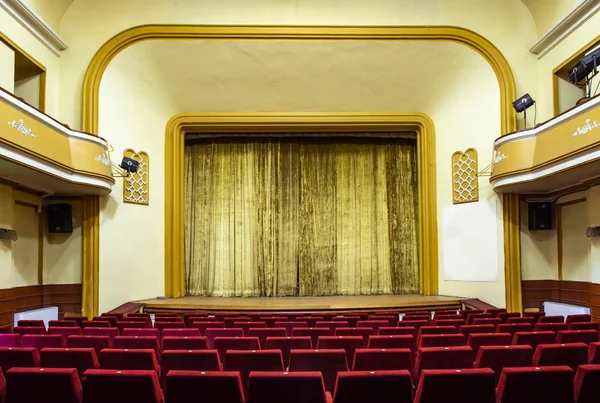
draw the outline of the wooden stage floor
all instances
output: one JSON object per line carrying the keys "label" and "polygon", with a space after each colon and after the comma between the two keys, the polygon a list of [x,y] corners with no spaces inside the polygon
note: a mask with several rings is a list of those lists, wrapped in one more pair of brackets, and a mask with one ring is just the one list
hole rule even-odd
{"label": "wooden stage floor", "polygon": [[375,296],[335,296],[311,297],[188,297],[165,299],[142,300],[137,302],[145,304],[148,310],[206,310],[213,311],[224,310],[247,311],[299,311],[322,310],[351,310],[405,308],[414,309],[420,307],[450,307],[459,305],[462,298],[458,297],[411,295],[379,295]]}

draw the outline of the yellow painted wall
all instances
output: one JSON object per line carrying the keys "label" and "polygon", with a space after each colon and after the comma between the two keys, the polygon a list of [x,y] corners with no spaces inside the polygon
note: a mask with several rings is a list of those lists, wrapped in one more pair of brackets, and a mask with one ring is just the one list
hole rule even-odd
{"label": "yellow painted wall", "polygon": [[66,200],[52,199],[48,204],[63,203],[67,203],[72,205],[73,232],[65,234],[50,234],[47,229],[47,225],[44,225],[44,261],[43,278],[44,284],[74,284],[81,283],[82,277],[82,264],[83,250],[81,232],[82,228],[82,201],[70,199]]}
{"label": "yellow painted wall", "polygon": [[14,91],[14,51],[4,43],[0,41],[0,87],[10,92]]}
{"label": "yellow painted wall", "polygon": [[581,203],[564,205],[560,207],[561,224],[560,222],[562,246],[562,279],[569,281],[590,281],[590,242],[586,235],[586,230],[588,226],[588,205],[586,201]]}
{"label": "yellow painted wall", "polygon": [[18,234],[18,239],[13,242],[12,253],[12,272],[13,276],[12,283],[13,287],[27,286],[39,284],[38,275],[39,267],[38,262],[39,255],[38,255],[40,239],[39,238],[39,215],[35,207],[21,205],[16,203],[13,209],[14,214],[13,221],[14,229]]}
{"label": "yellow painted wall", "polygon": [[532,14],[536,24],[538,35],[542,36],[564,17],[568,13],[580,4],[583,0],[522,0]]}
{"label": "yellow painted wall", "polygon": [[73,0],[24,0],[22,1],[54,30],[58,32],[62,18],[68,7],[72,4]]}
{"label": "yellow painted wall", "polygon": [[39,109],[40,97],[40,90],[39,92],[41,77],[42,76],[38,75],[15,82],[14,94],[19,97],[23,98],[26,102],[35,107]]}
{"label": "yellow painted wall", "polygon": [[521,258],[522,280],[558,280],[558,275],[557,231],[554,225],[552,230],[538,231],[529,231],[528,226],[528,204],[522,201],[520,205],[521,229]]}
{"label": "yellow painted wall", "polygon": [[[0,183],[0,228],[11,230],[14,229],[13,218],[14,203],[13,196],[13,191],[11,186]],[[0,240],[0,267],[3,268],[0,272],[0,284],[2,284],[2,288],[7,288],[12,286],[12,256],[13,242],[9,240]]]}

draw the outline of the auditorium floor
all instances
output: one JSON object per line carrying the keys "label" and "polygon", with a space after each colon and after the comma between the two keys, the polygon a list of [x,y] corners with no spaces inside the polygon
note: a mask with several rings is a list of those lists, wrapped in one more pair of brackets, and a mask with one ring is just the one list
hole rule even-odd
{"label": "auditorium floor", "polygon": [[314,297],[255,297],[251,298],[237,297],[188,297],[165,299],[154,299],[137,301],[146,304],[147,309],[208,310],[264,311],[293,311],[369,309],[412,308],[424,307],[435,308],[452,307],[460,304],[462,298],[458,297],[411,295],[379,295],[375,296],[336,296]]}

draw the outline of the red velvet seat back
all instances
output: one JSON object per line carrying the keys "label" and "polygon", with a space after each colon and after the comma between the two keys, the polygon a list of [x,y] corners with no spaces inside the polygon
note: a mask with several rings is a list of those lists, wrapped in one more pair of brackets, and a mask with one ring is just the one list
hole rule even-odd
{"label": "red velvet seat back", "polygon": [[120,321],[117,323],[117,327],[122,334],[124,328],[151,328],[152,326],[148,322],[142,321]]}
{"label": "red velvet seat back", "polygon": [[99,356],[100,368],[104,369],[127,370],[153,370],[160,374],[159,366],[154,349],[139,350],[121,349],[105,349],[101,351]]}
{"label": "red velvet seat back", "polygon": [[458,333],[458,329],[456,327],[452,326],[424,326],[419,329],[419,330],[417,338],[418,340],[422,335],[429,334],[454,334]]}
{"label": "red velvet seat back", "polygon": [[386,320],[367,320],[365,321],[358,321],[357,323],[357,327],[370,327],[373,329],[374,333],[378,333],[377,332],[380,327],[387,327],[391,324]]}
{"label": "red velvet seat back", "polygon": [[222,321],[194,321],[189,327],[198,329],[198,332],[199,330],[201,336],[207,335],[206,334],[206,330],[209,329],[224,329],[226,324]]}
{"label": "red velvet seat back", "polygon": [[459,314],[437,314],[437,312],[433,319],[433,324],[435,325],[437,321],[442,320],[464,320],[463,316]]}
{"label": "red velvet seat back", "polygon": [[440,320],[435,320],[433,321],[433,325],[438,326],[452,326],[457,328],[458,330],[458,327],[466,324],[465,320],[463,319],[438,319]]}
{"label": "red velvet seat back", "polygon": [[177,337],[165,336],[162,340],[162,344],[163,350],[204,350],[208,349],[207,338],[204,336],[195,336],[191,337],[187,336],[181,337]]}
{"label": "red velvet seat back", "polygon": [[600,330],[599,323],[597,322],[573,322],[568,324],[568,330]]}
{"label": "red velvet seat back", "polygon": [[162,334],[163,329],[178,329],[185,328],[185,324],[181,321],[173,322],[165,321],[167,322],[161,322],[155,321],[154,324],[154,328],[159,330]]}
{"label": "red velvet seat back", "polygon": [[536,323],[534,326],[533,330],[536,331],[552,331],[556,333],[559,331],[566,330],[568,329],[568,325],[565,323]]}
{"label": "red velvet seat back", "polygon": [[123,336],[138,336],[151,337],[155,337],[159,338],[160,337],[160,333],[159,329],[149,328],[124,328],[121,334]]}
{"label": "red velvet seat back", "polygon": [[409,326],[405,326],[407,327],[382,327],[378,329],[378,335],[412,335],[416,340],[417,334],[417,328]]}
{"label": "red velvet seat back", "polygon": [[83,389],[84,403],[91,403],[163,403],[164,401],[158,378],[158,374],[154,371],[148,370],[89,370],[84,373]]}
{"label": "red velvet seat back", "polygon": [[543,331],[541,332],[516,332],[513,337],[513,341],[512,344],[517,345],[531,345],[534,351],[539,344],[553,344],[555,340],[556,334],[551,331]]}
{"label": "red velvet seat back", "polygon": [[520,318],[521,316],[522,315],[518,312],[500,312],[502,313],[498,313],[498,315],[496,317],[501,319],[502,323],[507,323],[508,318]]}
{"label": "red velvet seat back", "polygon": [[496,325],[496,333],[509,333],[513,335],[517,332],[526,332],[533,331],[533,325],[529,323],[508,323],[504,324]]}
{"label": "red velvet seat back", "polygon": [[205,334],[207,339],[208,349],[214,349],[214,340],[218,337],[243,337],[243,329],[233,329],[207,328]]}
{"label": "red velvet seat back", "polygon": [[111,316],[106,315],[102,316],[97,316],[92,318],[92,321],[96,322],[99,321],[108,321],[110,324],[111,325],[107,327],[117,327],[117,323],[119,322],[119,318],[115,316]]}
{"label": "red velvet seat back", "polygon": [[573,383],[574,379],[574,371],[570,368],[566,366],[559,366],[557,367],[540,367],[506,368],[504,369],[500,378],[497,389],[497,403],[516,403],[533,402],[556,403],[572,403],[574,395]]}
{"label": "red velvet seat back", "polygon": [[466,342],[465,336],[461,334],[423,334],[420,338],[418,347],[435,347],[458,346],[464,346]]}
{"label": "red velvet seat back", "polygon": [[88,336],[85,335],[81,336],[69,336],[67,339],[67,348],[93,348],[96,350],[96,354],[99,355],[100,351],[105,348],[112,348],[113,344],[111,338],[107,336]]}
{"label": "red velvet seat back", "polygon": [[349,325],[347,321],[343,321],[339,320],[337,321],[317,321],[315,327],[320,328],[328,328],[330,331],[329,335],[334,335],[337,328],[348,327]]}
{"label": "red velvet seat back", "polygon": [[572,314],[574,315],[569,315],[567,316],[565,321],[567,324],[579,322],[590,322],[592,319],[590,314]]}
{"label": "red velvet seat back", "polygon": [[473,349],[473,358],[476,359],[480,346],[486,345],[489,346],[501,346],[510,345],[512,341],[512,335],[509,333],[474,333],[469,336],[466,344]]}
{"label": "red velvet seat back", "polygon": [[346,352],[347,363],[349,368],[352,368],[354,359],[354,354],[356,350],[363,347],[363,338],[359,336],[320,336],[317,345],[317,349],[344,349]]}
{"label": "red velvet seat back", "polygon": [[247,351],[235,350],[228,350],[226,354],[226,360],[224,367],[224,371],[235,371],[239,372],[242,379],[243,388],[246,394],[248,390],[248,378],[250,373],[254,371],[271,372],[284,372],[282,356],[280,350],[251,350]]}
{"label": "red velvet seat back", "polygon": [[485,313],[489,313],[493,315],[493,317],[497,317],[499,313],[505,313],[508,311],[504,308],[489,308],[487,309],[486,309]]}
{"label": "red velvet seat back", "polygon": [[161,378],[164,384],[167,375],[170,370],[205,371],[221,371],[222,369],[217,350],[164,350],[163,352],[161,364]]}
{"label": "red velvet seat back", "polygon": [[316,328],[293,328],[292,332],[292,336],[310,336],[313,348],[316,348],[318,341],[319,336],[329,336],[331,331],[327,328]]}
{"label": "red velvet seat back", "polygon": [[399,315],[369,315],[368,320],[387,320],[388,322],[388,326],[394,326],[398,323],[399,319]]}
{"label": "red velvet seat back", "polygon": [[287,336],[292,336],[293,330],[295,328],[307,328],[309,324],[305,321],[276,321],[274,325],[275,327],[280,328],[285,328]]}
{"label": "red velvet seat back", "polygon": [[55,327],[79,327],[76,321],[72,320],[50,320],[48,324],[48,328]]}
{"label": "red velvet seat back", "polygon": [[500,318],[492,317],[487,317],[485,318],[474,318],[472,324],[477,325],[485,325],[490,324],[495,326],[502,323],[502,321]]}
{"label": "red velvet seat back", "polygon": [[600,364],[600,342],[592,342],[594,343],[590,343],[588,353],[588,364]]}
{"label": "red velvet seat back", "polygon": [[473,333],[492,333],[496,330],[494,330],[494,325],[463,325],[458,328],[458,333],[463,334],[467,339],[469,335]]}
{"label": "red velvet seat back", "polygon": [[307,327],[315,327],[317,321],[323,321],[325,317],[321,316],[301,316],[296,318],[296,321],[305,322],[307,323]]}
{"label": "red velvet seat back", "polygon": [[50,334],[55,334],[60,335],[63,337],[65,345],[66,347],[66,340],[68,336],[75,335],[82,335],[82,331],[81,328],[77,327],[58,327],[54,326],[56,327],[49,327],[47,333]]}
{"label": "red velvet seat back", "polygon": [[115,337],[119,335],[119,329],[114,327],[85,327],[83,330],[83,335],[96,336],[108,336],[112,341]]}
{"label": "red velvet seat back", "polygon": [[5,372],[14,367],[39,367],[40,363],[38,350],[36,348],[26,347],[0,347],[0,368]]}
{"label": "red velvet seat back", "polygon": [[415,340],[412,335],[374,335],[369,337],[368,348],[407,348],[414,352],[415,349]]}
{"label": "red velvet seat back", "polygon": [[47,333],[45,327],[41,326],[17,326],[13,328],[13,333],[18,334],[22,336],[27,335],[43,335]]}
{"label": "red velvet seat back", "polygon": [[226,354],[227,350],[260,350],[259,338],[255,337],[218,337],[214,339],[214,349],[218,350],[219,354],[219,358],[224,365],[226,364]]}
{"label": "red velvet seat back", "polygon": [[556,341],[558,343],[567,343],[582,342],[588,345],[593,342],[598,341],[598,336],[599,332],[596,330],[565,330],[557,332]]}
{"label": "red velvet seat back", "polygon": [[556,315],[554,316],[545,316],[541,317],[538,319],[538,323],[564,323],[565,320],[564,316],[560,315]]}
{"label": "red velvet seat back", "polygon": [[7,388],[7,402],[14,403],[33,403],[50,402],[73,403],[82,403],[82,389],[77,370],[73,368],[13,368],[6,372]]}
{"label": "red velvet seat back", "polygon": [[508,346],[480,346],[474,365],[477,368],[490,368],[496,373],[496,381],[499,380],[503,368],[508,367],[527,367],[532,365],[534,351],[532,347],[528,345],[510,345]]}
{"label": "red velvet seat back", "polygon": [[326,396],[323,379],[320,372],[291,372],[287,373],[259,372],[254,372],[250,375],[249,384],[248,403],[280,403],[284,402],[289,403],[326,403]]}
{"label": "red velvet seat back", "polygon": [[45,329],[45,325],[43,320],[19,320],[17,323],[17,327],[44,327]]}
{"label": "red velvet seat back", "polygon": [[401,318],[402,319],[398,321],[395,323],[389,325],[391,325],[402,322],[415,321],[426,321],[429,325],[431,322],[431,316],[427,314],[423,314],[421,315],[406,315]]}
{"label": "red velvet seat back", "polygon": [[312,349],[312,342],[309,336],[299,336],[297,337],[268,337],[266,341],[265,349],[277,349],[281,350],[284,367],[284,369],[288,367],[289,363],[290,351],[293,349]]}
{"label": "red velvet seat back", "polygon": [[473,364],[472,355],[472,349],[466,345],[461,347],[442,347],[420,348],[417,353],[415,361],[415,366],[413,372],[413,378],[418,381],[421,371],[425,369],[459,369],[472,368]]}
{"label": "red velvet seat back", "polygon": [[327,391],[333,391],[338,372],[343,372],[348,371],[345,349],[336,349],[334,350],[292,350],[290,354],[290,361],[289,370],[293,372],[310,371],[322,371],[325,387]]}
{"label": "red velvet seat back", "polygon": [[248,331],[248,337],[258,337],[261,348],[264,349],[266,346],[266,341],[267,337],[286,337],[287,333],[285,328],[250,328]]}
{"label": "red velvet seat back", "polygon": [[237,372],[184,371],[173,370],[168,373],[167,377],[165,393],[166,403],[190,403],[190,396],[197,396],[200,390],[205,402],[236,403],[245,403],[240,376]]}
{"label": "red velvet seat back", "polygon": [[398,322],[397,327],[400,328],[405,328],[407,327],[416,329],[416,334],[418,334],[420,328],[424,326],[429,326],[429,321],[423,320],[409,320],[405,319],[403,320]]}
{"label": "red velvet seat back", "polygon": [[[356,315],[345,315],[340,317],[335,317],[331,320],[334,321],[343,321],[348,323],[348,327],[352,328],[356,328],[359,320],[362,320],[360,316]],[[394,325],[392,326],[395,326],[395,322]]]}
{"label": "red velvet seat back", "polygon": [[55,368],[75,368],[80,376],[88,369],[99,369],[99,364],[95,350],[92,348],[45,348],[40,353],[40,362],[42,367]]}
{"label": "red velvet seat back", "polygon": [[492,314],[486,313],[468,313],[465,319],[467,325],[475,324],[474,321],[475,319],[484,318],[492,318],[493,316]]}
{"label": "red velvet seat back", "polygon": [[597,386],[600,385],[600,365],[581,365],[577,370],[574,382],[575,403],[595,403],[600,402],[600,388]]}
{"label": "red velvet seat back", "polygon": [[10,334],[0,334],[0,347],[20,347],[22,346],[22,342],[21,335],[17,334],[12,334],[8,333]]}
{"label": "red velvet seat back", "polygon": [[22,338],[23,347],[33,347],[39,350],[46,347],[65,347],[66,343],[64,338],[62,335],[52,334],[34,335],[28,334],[30,335],[24,335]]}
{"label": "red velvet seat back", "polygon": [[409,371],[405,370],[399,370],[395,371],[364,371],[339,373],[334,393],[334,403],[354,403],[359,402],[380,403],[411,402],[412,398],[412,390],[411,377]]}
{"label": "red velvet seat back", "polygon": [[461,369],[439,370],[423,370],[421,374],[416,393],[414,403],[436,403],[440,402],[455,403],[495,403],[495,374],[490,368],[483,369]]}
{"label": "red velvet seat back", "polygon": [[177,329],[163,329],[162,334],[162,338],[169,337],[196,337],[200,336],[200,333],[198,329],[192,328],[181,328]]}
{"label": "red velvet seat back", "polygon": [[[82,321],[80,326],[84,329],[90,327],[97,327],[108,328],[112,327],[110,322],[106,320],[87,321],[86,319],[86,321]],[[116,328],[116,324],[114,327]]]}
{"label": "red velvet seat back", "polygon": [[266,323],[267,328],[271,328],[275,327],[275,322],[282,321],[288,321],[287,317],[283,316],[264,316],[260,315],[258,319],[259,322],[263,322]]}
{"label": "red velvet seat back", "polygon": [[565,365],[570,367],[575,370],[579,366],[587,363],[588,346],[584,343],[570,343],[566,344],[542,344],[538,345],[535,351],[533,359],[533,366],[556,366]]}
{"label": "red velvet seat back", "polygon": [[[213,322],[217,321],[215,316],[211,317],[210,317],[206,315],[204,316],[196,315],[188,316],[186,315],[184,319],[184,324],[185,322],[186,327],[194,327],[191,325],[195,322]],[[223,325],[224,327],[224,323],[223,321]]]}
{"label": "red velvet seat back", "polygon": [[355,357],[352,369],[354,371],[372,371],[395,370],[406,370],[410,372],[413,370],[413,354],[410,349],[402,348],[390,348],[376,349],[373,348],[369,349],[357,349],[355,352]]}
{"label": "red velvet seat back", "polygon": [[77,323],[78,327],[82,327],[82,322],[88,320],[88,318],[84,316],[65,316],[64,320],[73,320]]}
{"label": "red velvet seat back", "polygon": [[527,317],[511,317],[507,318],[506,323],[507,324],[513,323],[516,324],[522,324],[524,323],[532,325],[532,326],[538,322],[539,321],[535,318],[526,316]]}
{"label": "red velvet seat back", "polygon": [[152,349],[154,350],[158,361],[160,361],[161,347],[160,349],[159,339],[155,336],[117,336],[114,340],[114,348],[119,349],[138,349],[136,350]]}
{"label": "red velvet seat back", "polygon": [[234,323],[237,322],[250,322],[253,320],[249,317],[245,316],[228,316],[223,319],[226,328],[230,328],[234,327]]}
{"label": "red velvet seat back", "polygon": [[336,329],[335,328],[335,332],[334,336],[360,336],[363,340],[363,347],[367,347],[368,343],[369,336],[373,335],[373,329],[368,327],[362,328],[341,327]]}

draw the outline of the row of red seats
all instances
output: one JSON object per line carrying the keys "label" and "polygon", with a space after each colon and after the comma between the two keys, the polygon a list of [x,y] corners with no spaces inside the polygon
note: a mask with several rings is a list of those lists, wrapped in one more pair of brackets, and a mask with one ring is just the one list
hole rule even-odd
{"label": "row of red seats", "polygon": [[[81,382],[75,369],[13,368],[6,373],[6,382],[0,371],[0,401],[14,403],[49,402],[48,396],[52,396],[51,401],[66,403],[164,403],[187,403],[201,396],[203,402],[237,403],[380,403],[413,401],[413,388],[410,374],[406,371],[373,371],[340,373],[336,380],[333,396],[325,390],[322,375],[317,372],[250,372],[247,394],[244,392],[240,376],[238,372],[172,371],[167,376],[165,394],[160,388],[156,372],[139,370],[131,371],[100,370],[94,369],[85,372]],[[484,369],[425,370],[419,380],[414,399],[415,403],[459,402],[464,403],[512,403],[533,402],[556,403],[589,403],[600,401],[600,365],[582,365],[576,372],[566,366],[505,368],[496,389],[493,370]]]}

